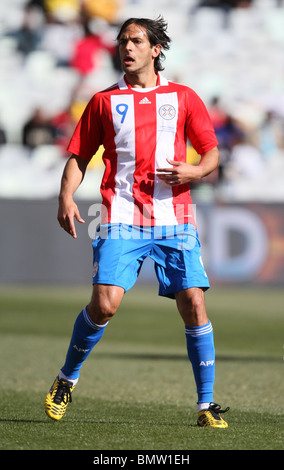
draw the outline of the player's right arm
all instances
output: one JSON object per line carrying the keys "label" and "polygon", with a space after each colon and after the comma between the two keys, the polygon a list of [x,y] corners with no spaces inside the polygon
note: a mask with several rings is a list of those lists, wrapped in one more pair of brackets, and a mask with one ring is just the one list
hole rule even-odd
{"label": "player's right arm", "polygon": [[81,218],[78,207],[74,201],[73,196],[76,190],[83,180],[88,163],[88,161],[73,154],[68,160],[64,169],[61,181],[61,186],[58,200],[59,200],[58,214],[57,218],[61,227],[74,238],[77,238],[74,218],[80,223],[84,223],[84,220]]}

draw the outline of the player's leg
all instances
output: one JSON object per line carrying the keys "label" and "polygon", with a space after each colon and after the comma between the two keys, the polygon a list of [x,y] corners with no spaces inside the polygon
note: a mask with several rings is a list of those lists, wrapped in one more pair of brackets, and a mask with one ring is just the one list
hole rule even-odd
{"label": "player's leg", "polygon": [[218,415],[223,412],[219,405],[214,404],[213,397],[215,374],[215,352],[213,330],[212,325],[207,315],[203,290],[200,288],[190,288],[176,293],[176,300],[178,309],[185,325],[185,331],[188,356],[191,363],[196,383],[198,399],[197,405],[198,417],[197,424],[200,426],[205,426],[225,428],[229,425]]}
{"label": "player's leg", "polygon": [[65,362],[61,370],[62,375],[72,381],[78,381],[80,369],[94,347],[103,336],[106,326],[117,310],[122,300],[124,293],[124,289],[117,286],[94,284],[92,296],[90,303],[81,311],[76,320]]}
{"label": "player's leg", "polygon": [[197,387],[198,399],[198,411],[209,406],[209,402],[213,402],[213,391],[215,376],[215,351],[212,325],[207,316],[204,297],[204,291],[200,288],[189,288],[176,293],[176,299],[178,310],[184,322],[188,355],[191,362]]}
{"label": "player's leg", "polygon": [[90,302],[77,317],[65,362],[48,395],[45,402],[45,410],[52,419],[61,419],[65,412],[67,404],[71,401],[71,393],[78,380],[80,369],[94,347],[102,337],[108,322],[116,312],[125,292],[133,286],[137,278],[143,260],[147,254],[147,247],[143,241],[134,239],[130,240],[117,237],[104,237],[100,236],[93,241],[94,256],[93,289],[93,294]]}
{"label": "player's leg", "polygon": [[68,404],[72,399],[72,393],[77,383],[81,367],[95,346],[101,339],[105,330],[106,326],[115,313],[122,300],[124,293],[124,289],[117,286],[94,284],[91,301],[79,314],[75,322],[72,335],[66,357],[65,362],[53,384],[45,400],[45,411],[50,418],[57,420],[61,419],[65,413]]}
{"label": "player's leg", "polygon": [[[205,303],[204,293],[210,286],[202,261],[198,236],[194,227],[190,225],[180,226],[176,238],[160,242],[154,254],[156,263],[155,267],[160,286],[159,294],[171,298],[176,298],[177,306],[185,325],[186,339],[188,355],[192,365],[197,388],[198,400],[197,405],[199,414],[204,409],[208,410],[213,402],[213,388],[215,376],[215,351],[212,325],[207,315]],[[226,423],[221,425],[219,416],[214,412],[218,427],[224,427]],[[164,256],[159,255],[159,250]]]}

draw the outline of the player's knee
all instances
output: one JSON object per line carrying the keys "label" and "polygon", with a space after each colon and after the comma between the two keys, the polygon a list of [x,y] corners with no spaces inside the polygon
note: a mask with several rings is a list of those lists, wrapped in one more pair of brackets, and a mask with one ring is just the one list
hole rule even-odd
{"label": "player's knee", "polygon": [[95,304],[91,302],[87,307],[88,313],[91,319],[97,324],[104,324],[109,321],[111,320],[111,319],[114,315],[116,311],[116,306],[112,304],[109,300],[105,299],[99,302],[95,303]]}
{"label": "player's knee", "polygon": [[204,299],[203,292],[198,290],[190,297],[189,302],[189,307],[192,312],[199,312],[199,311],[204,309]]}
{"label": "player's knee", "polygon": [[205,304],[203,300],[199,298],[195,298],[192,302],[189,310],[189,314],[191,325],[193,325],[197,326],[205,324],[209,321],[208,318],[206,311]]}
{"label": "player's knee", "polygon": [[177,299],[178,301],[178,305],[184,310],[194,312],[198,311],[197,312],[201,309],[203,309],[205,304],[204,299],[204,294],[202,290],[198,288],[192,288],[185,291],[183,291],[181,296]]}
{"label": "player's knee", "polygon": [[197,326],[203,324],[207,322],[207,316],[204,298],[204,292],[200,289],[190,289],[183,293],[178,299],[178,307],[181,315],[184,321],[187,326]]}
{"label": "player's knee", "polygon": [[116,312],[117,308],[115,304],[113,304],[109,299],[105,299],[99,303],[99,312],[102,317],[108,320],[109,320],[113,317]]}

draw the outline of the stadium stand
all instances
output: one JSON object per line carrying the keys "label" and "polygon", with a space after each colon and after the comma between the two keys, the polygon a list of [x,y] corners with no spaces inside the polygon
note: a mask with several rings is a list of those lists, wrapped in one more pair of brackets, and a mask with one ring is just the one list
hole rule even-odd
{"label": "stadium stand", "polygon": [[[57,195],[63,167],[66,161],[66,145],[85,105],[93,93],[116,82],[121,73],[115,41],[118,23],[131,16],[157,16],[161,14],[169,21],[169,33],[173,40],[172,47],[167,54],[164,74],[170,79],[176,80],[195,89],[208,106],[220,143],[221,165],[218,173],[195,188],[197,196],[230,201],[284,201],[283,172],[284,166],[284,8],[282,0],[220,1],[176,0],[156,0],[154,6],[152,0],[1,0],[0,8],[0,198],[49,198]],[[98,186],[102,170],[101,149],[92,161],[84,184],[78,191],[78,198],[92,199],[99,197]],[[198,159],[188,144],[189,162]]]}

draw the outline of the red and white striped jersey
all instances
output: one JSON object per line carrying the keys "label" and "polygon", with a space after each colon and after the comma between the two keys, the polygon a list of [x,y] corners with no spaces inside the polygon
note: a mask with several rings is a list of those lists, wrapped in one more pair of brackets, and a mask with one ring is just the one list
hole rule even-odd
{"label": "red and white striped jersey", "polygon": [[151,89],[141,88],[131,88],[124,78],[115,85],[94,95],[88,104],[74,132],[68,148],[70,152],[88,160],[96,153],[100,145],[104,146],[103,158],[105,169],[101,185],[102,204],[106,209],[108,223],[125,223],[131,225],[174,225],[186,223],[195,224],[190,193],[189,184],[171,186],[160,180],[156,174],[156,169],[170,166],[166,159],[186,162],[186,152],[188,138],[199,155],[210,150],[218,144],[212,123],[205,106],[196,93],[190,88],[167,80],[159,74],[157,86]]}

